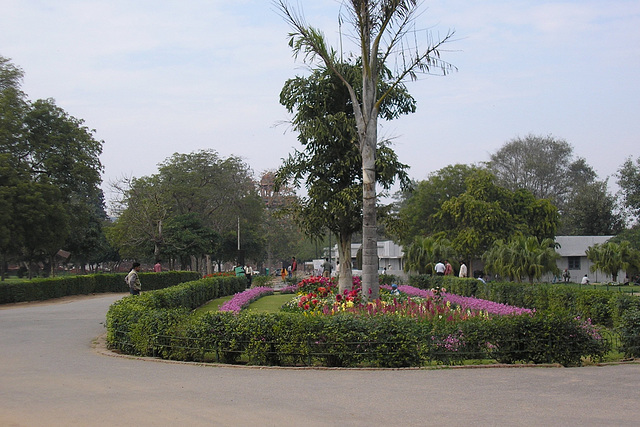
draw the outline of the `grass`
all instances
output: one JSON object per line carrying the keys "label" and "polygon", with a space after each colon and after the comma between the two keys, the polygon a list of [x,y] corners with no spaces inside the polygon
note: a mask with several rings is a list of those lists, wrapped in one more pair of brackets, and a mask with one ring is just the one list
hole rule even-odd
{"label": "grass", "polygon": [[[258,313],[275,313],[280,311],[281,306],[290,300],[296,295],[292,294],[280,294],[276,293],[276,294],[263,297],[250,304],[247,310]],[[195,310],[198,313],[203,313],[211,311],[218,311],[219,307],[227,301],[231,299],[234,295],[219,298],[212,300]]]}
{"label": "grass", "polygon": [[249,305],[248,310],[259,313],[274,313],[279,312],[282,305],[291,300],[295,295],[293,294],[275,294],[260,298]]}
{"label": "grass", "polygon": [[229,300],[234,296],[232,295],[219,298],[210,301],[203,305],[199,307],[194,311],[197,313],[205,313],[211,311],[218,311],[219,307],[224,303]]}

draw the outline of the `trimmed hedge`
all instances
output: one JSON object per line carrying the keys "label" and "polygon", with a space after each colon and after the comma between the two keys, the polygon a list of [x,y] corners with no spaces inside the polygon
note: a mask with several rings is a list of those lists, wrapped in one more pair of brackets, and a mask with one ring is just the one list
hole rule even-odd
{"label": "trimmed hedge", "polygon": [[613,292],[602,289],[581,289],[560,284],[538,284],[503,282],[495,282],[483,283],[475,279],[463,279],[455,277],[441,276],[420,275],[409,277],[409,284],[422,289],[427,289],[437,287],[444,287],[448,292],[464,296],[474,296],[478,298],[515,306],[553,313],[566,313],[570,315],[591,319],[593,323],[609,327],[619,327],[626,310],[640,310],[640,298],[621,292]]}
{"label": "trimmed hedge", "polygon": [[580,364],[583,357],[600,358],[609,350],[608,341],[599,338],[594,328],[568,314],[507,316],[453,323],[440,320],[430,321],[392,316],[355,316],[347,314],[332,316],[307,316],[291,313],[255,314],[242,312],[238,315],[216,312],[197,314],[190,310],[212,299],[244,290],[245,282],[237,278],[209,278],[134,297],[127,297],[113,304],[107,315],[107,342],[109,347],[130,354],[180,360],[271,365],[375,366],[386,367],[421,366],[428,363],[457,363],[470,359],[490,359],[505,363],[558,363],[569,366]]}
{"label": "trimmed hedge", "polygon": [[147,354],[151,340],[156,340],[158,336],[173,333],[173,328],[182,323],[192,310],[213,299],[237,293],[246,289],[246,277],[210,277],[151,292],[144,292],[140,295],[126,297],[112,304],[107,313],[107,343],[109,347],[131,354]]}
{"label": "trimmed hedge", "polygon": [[[126,274],[100,274],[82,275],[30,280],[17,283],[0,283],[0,304],[44,300],[74,295],[114,292],[128,292],[128,287],[124,280]],[[201,277],[200,273],[185,271],[173,271],[158,273],[139,273],[143,291],[157,290],[173,286],[185,282],[195,280]]]}

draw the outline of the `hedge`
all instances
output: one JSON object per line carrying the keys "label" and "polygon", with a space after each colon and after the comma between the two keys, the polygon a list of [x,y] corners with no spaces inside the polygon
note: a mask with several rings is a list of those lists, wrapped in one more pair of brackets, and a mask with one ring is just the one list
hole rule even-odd
{"label": "hedge", "polygon": [[[44,300],[74,295],[84,295],[96,293],[117,292],[128,292],[128,287],[124,280],[125,274],[100,274],[83,275],[29,280],[16,283],[0,283],[0,304]],[[172,271],[159,273],[140,273],[139,275],[143,288],[143,292],[171,287],[184,282],[195,280],[201,277],[200,273],[187,271]]]}
{"label": "hedge", "polygon": [[109,347],[133,354],[141,354],[146,352],[148,341],[158,335],[166,334],[175,326],[183,322],[184,318],[188,316],[190,311],[213,299],[237,293],[246,289],[246,277],[210,277],[151,292],[144,292],[140,295],[126,297],[112,304],[107,313],[107,343]]}
{"label": "hedge", "polygon": [[454,323],[439,320],[427,321],[391,316],[355,316],[347,314],[332,316],[308,316],[292,313],[257,314],[243,312],[238,315],[216,312],[197,314],[190,310],[211,299],[243,290],[245,282],[235,278],[211,278],[183,284],[172,288],[122,299],[111,306],[107,315],[107,342],[110,348],[130,354],[191,361],[240,362],[261,365],[299,365],[396,367],[417,366],[432,363],[458,363],[470,359],[489,359],[505,363],[558,363],[568,366],[579,365],[585,356],[598,360],[609,350],[609,341],[598,338],[597,331],[586,323],[566,313],[508,316]]}
{"label": "hedge", "polygon": [[602,289],[583,289],[557,284],[538,284],[503,282],[495,282],[483,283],[475,279],[463,279],[454,277],[440,276],[421,275],[409,277],[409,284],[424,289],[438,287],[445,287],[448,292],[464,296],[470,296],[510,305],[554,313],[561,312],[584,318],[589,318],[596,324],[616,328],[621,326],[622,318],[625,312],[631,309],[640,310],[640,298],[621,292],[613,292]]}

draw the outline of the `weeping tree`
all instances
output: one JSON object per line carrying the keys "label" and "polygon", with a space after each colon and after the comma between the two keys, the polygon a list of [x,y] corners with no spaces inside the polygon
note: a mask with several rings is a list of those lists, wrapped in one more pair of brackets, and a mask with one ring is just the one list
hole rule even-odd
{"label": "weeping tree", "polygon": [[[448,32],[442,39],[434,40],[430,33],[417,31],[413,25],[420,8],[418,0],[352,0],[344,2],[346,17],[340,18],[352,23],[355,35],[354,39],[360,51],[358,55],[362,61],[362,74],[361,85],[358,89],[341,73],[339,66],[340,60],[336,51],[329,47],[322,32],[306,23],[302,15],[283,0],[279,0],[274,3],[292,29],[289,43],[296,57],[302,55],[306,61],[322,63],[338,77],[348,90],[356,122],[358,138],[356,143],[361,156],[362,166],[362,219],[363,257],[362,292],[364,298],[377,299],[379,294],[378,271],[376,206],[376,149],[378,141],[377,132],[379,111],[384,100],[399,84],[408,79],[416,79],[418,73],[430,73],[437,69],[444,75],[456,68],[440,59],[440,50],[453,36],[453,32]],[[378,93],[379,70],[386,65],[390,68],[394,64],[390,74],[391,84],[386,92]]]}

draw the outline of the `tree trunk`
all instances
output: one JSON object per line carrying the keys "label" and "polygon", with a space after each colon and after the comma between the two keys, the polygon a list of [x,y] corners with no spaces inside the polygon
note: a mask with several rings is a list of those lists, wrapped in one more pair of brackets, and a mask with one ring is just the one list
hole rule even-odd
{"label": "tree trunk", "polygon": [[[379,296],[378,261],[376,217],[375,158],[375,140],[378,134],[370,129],[367,135],[367,140],[362,149],[363,173],[363,230],[362,253],[363,266],[362,267],[362,296],[365,301],[376,300]],[[374,144],[369,143],[373,139]]]}
{"label": "tree trunk", "polygon": [[353,282],[352,275],[351,252],[351,234],[344,234],[340,233],[338,236],[339,241],[338,244],[338,254],[340,262],[339,267],[339,279],[338,284],[340,293],[342,294],[344,290],[352,288]]}

